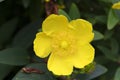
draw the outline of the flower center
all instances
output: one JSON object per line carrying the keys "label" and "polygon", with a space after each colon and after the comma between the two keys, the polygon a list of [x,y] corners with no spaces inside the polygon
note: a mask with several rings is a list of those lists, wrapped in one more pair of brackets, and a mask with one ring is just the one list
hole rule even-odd
{"label": "flower center", "polygon": [[76,50],[74,44],[75,46],[75,42],[76,40],[74,36],[75,35],[70,34],[72,33],[66,32],[57,32],[53,34],[52,37],[53,38],[52,43],[52,48],[53,50],[52,51],[53,53],[63,57],[70,56],[72,56]]}
{"label": "flower center", "polygon": [[60,45],[61,48],[65,49],[69,46],[68,45],[67,41],[62,41]]}

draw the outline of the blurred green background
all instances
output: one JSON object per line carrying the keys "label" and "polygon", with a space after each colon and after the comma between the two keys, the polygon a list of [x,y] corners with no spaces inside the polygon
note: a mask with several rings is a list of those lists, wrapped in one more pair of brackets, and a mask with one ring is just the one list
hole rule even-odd
{"label": "blurred green background", "polygon": [[[65,79],[61,79],[57,76],[55,76],[48,71],[44,62],[44,59],[38,58],[35,54],[33,50],[33,41],[37,32],[42,30],[41,29],[42,21],[46,18],[45,1],[43,0],[0,0],[0,80],[63,80]],[[81,18],[90,21],[93,25],[95,36],[94,40],[92,41],[92,45],[94,46],[96,51],[95,60],[94,59],[95,64],[94,69],[90,71],[85,69],[81,70],[81,72],[76,75],[72,74],[73,80],[120,80],[120,10],[116,10],[111,8],[111,6],[115,3],[119,1],[120,0],[55,0],[55,2],[59,7],[58,13],[66,16],[69,20]],[[39,74],[33,73],[34,69],[39,72],[39,71],[44,72],[46,73],[41,73]],[[24,71],[23,67],[27,67],[29,69]]]}

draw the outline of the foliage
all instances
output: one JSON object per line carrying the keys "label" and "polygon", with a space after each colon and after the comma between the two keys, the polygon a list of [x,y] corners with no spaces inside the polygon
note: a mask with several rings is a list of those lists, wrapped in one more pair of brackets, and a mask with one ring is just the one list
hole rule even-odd
{"label": "foliage", "polygon": [[[94,40],[91,44],[93,45],[96,51],[95,59],[92,65],[91,64],[80,70],[76,69],[75,70],[71,76],[63,77],[65,76],[58,76],[54,75],[47,69],[46,62],[47,58],[45,59],[38,58],[34,53],[33,48],[33,41],[37,32],[41,31],[41,29],[42,21],[46,18],[45,1],[46,0],[0,0],[0,73],[0,80],[63,80],[73,78],[71,79],[82,80],[120,80],[120,75],[119,77],[120,71],[120,34],[119,36],[120,28],[120,10],[112,9],[111,7],[114,3],[120,1],[118,0],[93,0],[95,1],[87,0],[55,0],[56,2],[59,6],[58,14],[61,14],[66,16],[69,20],[81,18],[90,21],[93,25],[95,35]],[[65,6],[63,7],[60,6]]]}

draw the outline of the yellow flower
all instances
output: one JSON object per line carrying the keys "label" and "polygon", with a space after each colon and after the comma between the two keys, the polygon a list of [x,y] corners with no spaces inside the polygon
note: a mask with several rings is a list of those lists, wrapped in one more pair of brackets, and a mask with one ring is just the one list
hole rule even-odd
{"label": "yellow flower", "polygon": [[53,14],[49,16],[45,19],[45,20],[42,25],[42,32],[37,33],[36,37],[34,41],[34,50],[37,56],[44,58],[50,55],[49,59],[48,60],[47,66],[49,70],[53,72],[54,74],[59,75],[69,75],[72,73],[73,69],[73,67],[80,68],[84,68],[84,67],[92,62],[94,58],[94,49],[90,44],[90,43],[93,39],[94,35],[94,33],[92,33],[92,25],[88,21],[81,19],[73,20],[70,22],[69,23],[66,17],[62,15],[57,15]]}
{"label": "yellow flower", "polygon": [[120,9],[120,2],[116,2],[118,3],[114,3],[112,6],[113,9]]}

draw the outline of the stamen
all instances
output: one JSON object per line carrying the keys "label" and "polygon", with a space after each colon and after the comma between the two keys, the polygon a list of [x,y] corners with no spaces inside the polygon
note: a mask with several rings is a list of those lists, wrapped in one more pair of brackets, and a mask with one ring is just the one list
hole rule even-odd
{"label": "stamen", "polygon": [[60,45],[61,48],[65,49],[69,46],[68,45],[67,41],[62,41]]}

